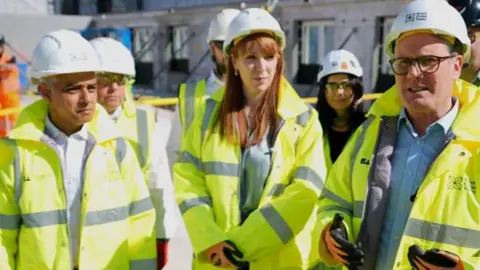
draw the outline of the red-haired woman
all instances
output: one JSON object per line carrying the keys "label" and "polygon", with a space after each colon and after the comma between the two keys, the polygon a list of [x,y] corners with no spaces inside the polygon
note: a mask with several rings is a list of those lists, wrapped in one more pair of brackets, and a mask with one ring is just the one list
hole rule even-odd
{"label": "red-haired woman", "polygon": [[243,10],[229,25],[223,49],[228,58],[227,77],[224,91],[217,92],[207,101],[204,114],[195,116],[194,125],[187,135],[187,144],[182,146],[182,153],[174,168],[174,177],[177,197],[195,254],[194,269],[236,268],[257,270],[278,269],[308,269],[312,237],[311,232],[315,223],[314,207],[322,187],[326,172],[323,153],[322,132],[317,113],[303,102],[283,77],[284,66],[283,51],[285,44],[285,35],[277,21],[266,10],[254,8]]}

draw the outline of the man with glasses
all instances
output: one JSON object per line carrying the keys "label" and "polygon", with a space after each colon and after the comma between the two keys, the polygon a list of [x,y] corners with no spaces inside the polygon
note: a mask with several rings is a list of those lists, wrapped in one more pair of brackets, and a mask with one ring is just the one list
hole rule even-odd
{"label": "man with glasses", "polygon": [[480,97],[476,87],[459,79],[463,64],[469,60],[470,42],[464,22],[459,13],[445,1],[429,0],[417,0],[409,3],[399,14],[386,38],[385,47],[391,59],[390,63],[395,74],[396,85],[374,103],[368,114],[368,118],[351,138],[330,172],[319,200],[319,225],[314,235],[320,239],[319,252],[322,259],[329,265],[346,265],[353,269],[480,269],[480,244],[479,193],[476,187],[480,185],[478,166],[480,143],[480,125],[474,124],[480,114]]}
{"label": "man with glasses", "polygon": [[447,0],[453,7],[457,9],[462,16],[464,20],[468,30],[468,35],[470,39],[471,43],[471,55],[470,60],[462,72],[461,78],[476,85],[476,86],[480,86],[480,18],[480,0]]}
{"label": "man with glasses", "polygon": [[224,85],[226,70],[226,63],[223,51],[223,42],[225,38],[227,29],[230,23],[241,11],[229,8],[223,10],[214,17],[209,26],[207,37],[207,42],[209,46],[212,60],[215,66],[215,68],[208,77],[197,82],[192,82],[181,84],[179,88],[179,101],[174,114],[170,135],[167,146],[168,157],[170,162],[170,168],[173,168],[173,164],[177,159],[180,152],[181,142],[193,119],[193,115],[201,114],[203,105],[206,99],[213,94]]}
{"label": "man with glasses", "polygon": [[172,181],[164,146],[161,142],[161,130],[156,122],[155,111],[151,108],[136,107],[132,97],[131,88],[136,74],[134,60],[129,50],[119,42],[111,38],[100,37],[90,41],[98,56],[101,66],[101,72],[97,75],[98,87],[98,101],[107,111],[124,137],[132,144],[136,152],[138,161],[144,173],[149,189],[151,198],[157,215],[155,224],[157,255],[157,270],[161,269],[167,264],[168,242],[174,235],[177,223],[175,211],[178,209],[175,201]]}

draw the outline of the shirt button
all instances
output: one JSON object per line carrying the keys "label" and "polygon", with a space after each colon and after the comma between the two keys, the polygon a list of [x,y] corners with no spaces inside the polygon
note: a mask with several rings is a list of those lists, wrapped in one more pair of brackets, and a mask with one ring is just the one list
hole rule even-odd
{"label": "shirt button", "polygon": [[396,241],[397,240],[399,239],[399,236],[396,236],[394,237]]}

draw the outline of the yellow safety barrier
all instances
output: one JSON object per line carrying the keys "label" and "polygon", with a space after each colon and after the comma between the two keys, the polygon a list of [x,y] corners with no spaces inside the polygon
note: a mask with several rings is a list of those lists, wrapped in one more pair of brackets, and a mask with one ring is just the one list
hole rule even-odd
{"label": "yellow safety barrier", "polygon": [[[140,104],[156,106],[161,106],[176,105],[178,102],[178,98],[166,98],[146,97],[142,97],[135,102],[139,104]],[[21,108],[17,107],[19,108],[12,108],[1,110],[0,111],[0,116],[3,116],[11,114],[20,112]],[[372,94],[366,94],[363,96],[363,100],[372,100],[376,99],[383,94],[379,93],[374,93]],[[316,97],[313,97],[309,98],[303,98],[304,101],[311,104],[315,104],[317,102],[317,98]]]}

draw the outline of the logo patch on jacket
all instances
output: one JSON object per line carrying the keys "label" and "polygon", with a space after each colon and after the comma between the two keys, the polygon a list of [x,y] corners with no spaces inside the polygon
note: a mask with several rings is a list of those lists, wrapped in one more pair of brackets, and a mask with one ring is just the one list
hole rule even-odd
{"label": "logo patch on jacket", "polygon": [[370,160],[366,159],[367,158],[362,158],[360,162],[360,164],[369,165],[370,165]]}
{"label": "logo patch on jacket", "polygon": [[447,186],[449,190],[465,191],[469,191],[475,193],[476,193],[476,183],[475,181],[471,181],[467,178],[469,177],[459,176],[449,176]]}

